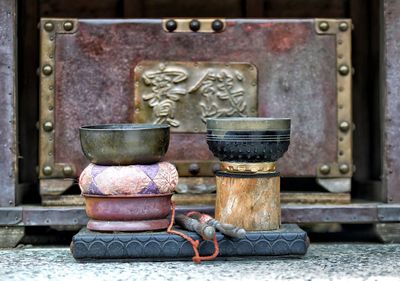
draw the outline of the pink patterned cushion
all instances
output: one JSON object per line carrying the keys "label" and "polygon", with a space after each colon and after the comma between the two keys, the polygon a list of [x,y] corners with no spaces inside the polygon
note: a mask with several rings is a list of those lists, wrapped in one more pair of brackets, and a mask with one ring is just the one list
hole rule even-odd
{"label": "pink patterned cushion", "polygon": [[160,163],[149,165],[110,166],[102,166],[93,164],[89,164],[80,175],[79,181],[79,185],[83,194],[102,195],[122,195],[145,194],[149,194],[170,193],[174,191],[178,181],[178,174],[176,168],[171,164],[167,162],[158,162]]}

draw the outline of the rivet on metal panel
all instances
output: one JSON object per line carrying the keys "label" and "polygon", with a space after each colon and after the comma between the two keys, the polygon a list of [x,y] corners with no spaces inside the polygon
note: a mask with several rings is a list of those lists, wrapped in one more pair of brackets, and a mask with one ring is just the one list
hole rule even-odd
{"label": "rivet on metal panel", "polygon": [[217,19],[218,20],[214,20],[212,23],[212,29],[216,32],[218,32],[222,30],[224,26],[223,22],[222,21]]}
{"label": "rivet on metal panel", "polygon": [[73,172],[73,170],[71,166],[67,165],[68,166],[64,166],[63,169],[63,174],[66,176],[71,176]]}
{"label": "rivet on metal panel", "polygon": [[339,124],[339,129],[343,132],[347,132],[349,130],[350,126],[350,124],[348,122],[344,121]]}
{"label": "rivet on metal panel", "polygon": [[54,30],[54,24],[52,22],[48,21],[49,22],[45,22],[44,27],[45,30],[49,32],[53,30]]}
{"label": "rivet on metal panel", "polygon": [[339,171],[343,174],[345,174],[349,172],[349,166],[346,164],[341,164],[339,167]]}
{"label": "rivet on metal panel", "polygon": [[73,29],[74,25],[72,21],[68,21],[64,22],[63,26],[65,31],[71,31]]}
{"label": "rivet on metal panel", "polygon": [[53,168],[50,166],[44,166],[43,169],[43,174],[49,176],[47,175],[51,175],[53,171]]}
{"label": "rivet on metal panel", "polygon": [[43,129],[47,132],[49,132],[53,130],[53,123],[49,121],[45,122],[43,125]]}
{"label": "rivet on metal panel", "polygon": [[320,167],[320,171],[321,173],[327,175],[325,174],[329,174],[331,169],[329,165],[325,164],[321,166]]}
{"label": "rivet on metal panel", "polygon": [[190,164],[188,169],[191,174],[194,175],[198,174],[200,171],[200,167],[197,163],[193,163],[191,164]]}
{"label": "rivet on metal panel", "polygon": [[43,66],[42,70],[43,74],[47,75],[47,76],[51,74],[52,74],[53,70],[52,66],[51,66],[48,64],[47,64]]}
{"label": "rivet on metal panel", "polygon": [[339,24],[339,30],[343,32],[347,31],[349,26],[347,22],[342,22],[340,23]]}
{"label": "rivet on metal panel", "polygon": [[213,163],[213,168],[212,169],[214,173],[215,173],[221,170],[221,166],[220,163],[215,163],[214,165]]}
{"label": "rivet on metal panel", "polygon": [[327,21],[323,21],[319,23],[319,29],[324,32],[328,31],[330,26],[329,27],[329,23]]}
{"label": "rivet on metal panel", "polygon": [[172,20],[168,20],[165,24],[165,28],[170,32],[172,32],[175,31],[177,28],[177,23],[176,21],[171,19]]}
{"label": "rivet on metal panel", "polygon": [[344,76],[348,74],[350,70],[348,65],[342,64],[344,65],[340,65],[338,69],[339,73]]}
{"label": "rivet on metal panel", "polygon": [[190,29],[194,32],[198,32],[196,31],[200,30],[201,24],[199,20],[194,19],[190,21],[189,25]]}

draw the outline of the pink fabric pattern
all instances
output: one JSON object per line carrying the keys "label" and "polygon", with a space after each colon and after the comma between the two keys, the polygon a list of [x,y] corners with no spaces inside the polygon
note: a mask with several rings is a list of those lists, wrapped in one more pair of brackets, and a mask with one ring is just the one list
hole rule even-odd
{"label": "pink fabric pattern", "polygon": [[89,164],[80,175],[79,182],[80,189],[83,194],[102,195],[123,195],[146,194],[170,193],[174,191],[178,181],[178,174],[176,168],[171,164],[167,162],[158,162],[160,163],[149,165],[110,166],[101,166],[93,164]]}

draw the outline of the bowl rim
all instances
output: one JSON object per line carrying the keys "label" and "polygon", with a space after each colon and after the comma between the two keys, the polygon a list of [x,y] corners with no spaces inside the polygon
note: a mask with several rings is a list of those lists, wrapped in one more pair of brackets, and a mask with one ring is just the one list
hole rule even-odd
{"label": "bowl rim", "polygon": [[252,131],[283,130],[290,130],[291,124],[291,118],[280,118],[258,117],[223,117],[219,118],[206,118],[207,130],[220,130],[229,131],[227,130],[236,131]]}
{"label": "bowl rim", "polygon": [[105,124],[85,125],[80,127],[79,130],[82,131],[135,131],[144,130],[165,129],[169,129],[170,125],[166,124],[162,124],[142,123],[107,123],[109,124]]}

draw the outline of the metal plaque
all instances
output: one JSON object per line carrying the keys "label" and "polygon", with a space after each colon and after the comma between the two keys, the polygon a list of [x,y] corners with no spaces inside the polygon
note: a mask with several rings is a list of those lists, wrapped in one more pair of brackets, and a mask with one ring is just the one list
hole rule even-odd
{"label": "metal plaque", "polygon": [[135,92],[135,103],[134,120],[139,123],[170,124],[172,132],[184,132],[189,133],[206,132],[206,118],[234,116],[257,116],[257,70],[254,65],[247,63],[201,62],[187,62],[173,61],[169,62],[151,61],[141,61],[135,68],[134,72]]}

